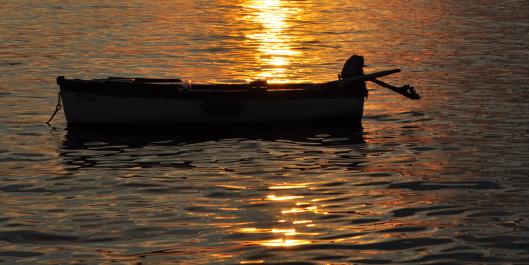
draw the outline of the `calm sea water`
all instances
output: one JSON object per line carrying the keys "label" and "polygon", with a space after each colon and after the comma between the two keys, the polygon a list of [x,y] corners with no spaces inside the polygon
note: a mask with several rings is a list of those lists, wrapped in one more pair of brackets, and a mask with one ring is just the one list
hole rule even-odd
{"label": "calm sea water", "polygon": [[[0,231],[0,264],[86,264],[109,263],[134,264],[379,264],[392,263],[443,264],[529,264],[529,11],[528,0],[485,1],[381,1],[192,0],[158,1],[54,1],[0,0]],[[398,67],[404,72],[384,80],[397,85],[412,83],[424,98],[414,102],[372,84],[361,131],[332,127],[262,128],[222,128],[205,131],[174,130],[126,131],[68,131],[61,111],[50,128],[44,124],[54,108],[57,94],[56,75],[74,78],[103,78],[109,76],[180,77],[199,82],[233,82],[264,78],[277,82],[333,80],[351,53],[366,56],[367,72]]]}

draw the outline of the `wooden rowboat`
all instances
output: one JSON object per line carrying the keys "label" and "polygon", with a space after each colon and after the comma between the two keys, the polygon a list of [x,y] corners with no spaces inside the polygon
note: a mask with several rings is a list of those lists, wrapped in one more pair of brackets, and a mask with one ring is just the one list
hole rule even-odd
{"label": "wooden rowboat", "polygon": [[69,79],[59,76],[56,83],[60,86],[59,96],[63,103],[66,119],[69,125],[102,123],[107,124],[167,124],[190,123],[200,124],[278,122],[321,120],[345,118],[353,122],[360,122],[363,112],[364,100],[367,96],[365,81],[399,72],[398,69],[363,75],[363,57],[353,56],[347,62],[339,80],[319,84],[305,83],[281,84],[269,84],[265,81],[260,80],[245,84],[191,84],[191,82],[178,79],[132,78],[113,77],[89,80]]}

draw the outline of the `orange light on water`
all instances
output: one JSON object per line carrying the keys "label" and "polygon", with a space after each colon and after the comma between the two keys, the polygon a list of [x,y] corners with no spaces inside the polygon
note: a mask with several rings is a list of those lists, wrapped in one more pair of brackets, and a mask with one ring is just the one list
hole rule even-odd
{"label": "orange light on water", "polygon": [[265,241],[261,243],[261,245],[271,247],[290,247],[309,244],[312,242],[307,240],[286,239],[275,239],[273,240]]}
{"label": "orange light on water", "polygon": [[268,200],[275,201],[286,201],[290,200],[299,199],[303,198],[303,196],[284,196],[268,195],[267,198]]}
{"label": "orange light on water", "polygon": [[241,261],[240,264],[261,264],[265,262],[264,260],[244,260],[246,261]]}
{"label": "orange light on water", "polygon": [[312,221],[310,220],[297,220],[299,221],[294,221],[293,224],[303,224],[312,223]]}
{"label": "orange light on water", "polygon": [[[284,218],[279,219],[274,222],[278,227],[266,227],[269,223],[261,223],[257,222],[256,225],[264,225],[265,227],[240,227],[233,231],[237,233],[249,234],[246,239],[253,238],[252,234],[259,235],[254,237],[254,240],[245,240],[244,243],[250,245],[259,245],[269,247],[292,247],[301,245],[312,244],[311,237],[319,235],[320,233],[309,228],[314,226],[313,221],[306,218],[297,220],[298,215],[294,213],[312,212],[320,214],[323,212],[317,207],[309,203],[297,202],[296,200],[305,198],[303,196],[287,193],[291,190],[298,191],[297,189],[307,189],[312,183],[282,183],[271,185],[268,189],[283,193],[282,195],[271,194],[263,198],[268,201],[268,205],[276,209]],[[283,208],[285,204],[290,204],[292,208]],[[267,235],[266,239],[263,240],[261,235]]]}
{"label": "orange light on water", "polygon": [[285,214],[297,213],[308,212],[318,212],[318,207],[316,206],[312,206],[308,207],[300,208],[295,207],[287,210],[284,210],[280,213]]}
{"label": "orange light on water", "polygon": [[249,0],[242,5],[252,11],[245,19],[262,26],[262,27],[246,34],[249,42],[257,44],[257,60],[261,62],[262,68],[257,77],[272,80],[275,82],[284,82],[288,81],[287,68],[291,63],[292,57],[298,55],[300,52],[293,50],[290,44],[293,38],[286,32],[291,25],[289,21],[293,15],[300,11],[287,5],[280,0]]}
{"label": "orange light on water", "polygon": [[310,183],[289,184],[284,184],[286,183],[282,184],[277,184],[273,186],[270,186],[269,189],[272,190],[295,189],[299,189],[306,188]]}

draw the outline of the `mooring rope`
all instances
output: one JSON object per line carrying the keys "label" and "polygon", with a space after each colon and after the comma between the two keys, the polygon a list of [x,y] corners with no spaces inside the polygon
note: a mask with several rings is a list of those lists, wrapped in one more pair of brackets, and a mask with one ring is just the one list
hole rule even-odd
{"label": "mooring rope", "polygon": [[52,121],[54,117],[58,112],[58,111],[62,109],[61,94],[61,93],[59,90],[58,96],[58,100],[55,110],[49,119],[46,123],[49,127],[50,126],[50,122]]}

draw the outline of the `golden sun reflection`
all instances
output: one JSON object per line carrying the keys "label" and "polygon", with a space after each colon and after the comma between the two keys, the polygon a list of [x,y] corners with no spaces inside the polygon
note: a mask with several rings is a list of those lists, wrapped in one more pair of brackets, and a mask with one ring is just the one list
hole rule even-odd
{"label": "golden sun reflection", "polygon": [[[251,234],[256,235],[254,240],[246,241],[249,244],[255,244],[268,247],[290,247],[314,243],[310,238],[321,234],[313,229],[315,225],[312,220],[307,219],[307,214],[312,215],[313,213],[324,214],[318,207],[307,202],[303,202],[304,196],[298,195],[299,189],[306,189],[310,188],[309,183],[302,183],[298,184],[290,183],[279,183],[268,187],[269,190],[276,190],[275,192],[284,194],[271,194],[266,196],[266,200],[269,201],[270,206],[275,208],[278,213],[275,217],[281,217],[272,222],[273,227],[240,227],[235,230],[236,233]],[[267,239],[262,239],[262,235],[267,235]],[[285,208],[285,204],[290,205]],[[299,215],[293,213],[303,213]]]}
{"label": "golden sun reflection", "polygon": [[305,188],[312,183],[307,183],[291,184],[287,184],[281,183],[283,184],[279,184],[272,186],[269,187],[270,190],[279,190],[296,189],[300,189]]}
{"label": "golden sun reflection", "polygon": [[317,206],[308,206],[310,207],[305,207],[301,208],[297,207],[294,207],[290,209],[284,210],[280,213],[284,214],[298,213],[307,212],[312,212],[322,214],[327,214],[327,213],[320,210],[319,210]]}
{"label": "golden sun reflection", "polygon": [[312,220],[297,220],[299,221],[294,221],[293,224],[303,224],[312,223]]}
{"label": "golden sun reflection", "polygon": [[262,242],[263,247],[264,246],[275,247],[289,247],[302,245],[306,244],[310,244],[312,242],[305,240],[285,239],[273,239],[275,240],[271,240]]}
{"label": "golden sun reflection", "polygon": [[244,260],[246,261],[242,261],[238,264],[261,264],[265,262],[264,260]]}
{"label": "golden sun reflection", "polygon": [[284,196],[268,195],[267,198],[268,200],[277,201],[285,201],[289,200],[300,199],[304,197],[302,196]]}
{"label": "golden sun reflection", "polygon": [[299,54],[301,52],[293,50],[290,44],[293,40],[287,33],[290,25],[289,20],[292,16],[300,12],[299,9],[288,6],[281,0],[248,0],[242,6],[252,11],[244,18],[262,26],[262,28],[257,29],[246,34],[248,44],[252,45],[256,42],[258,51],[257,58],[263,67],[257,77],[280,82],[288,82],[287,66],[291,64],[291,57]]}

